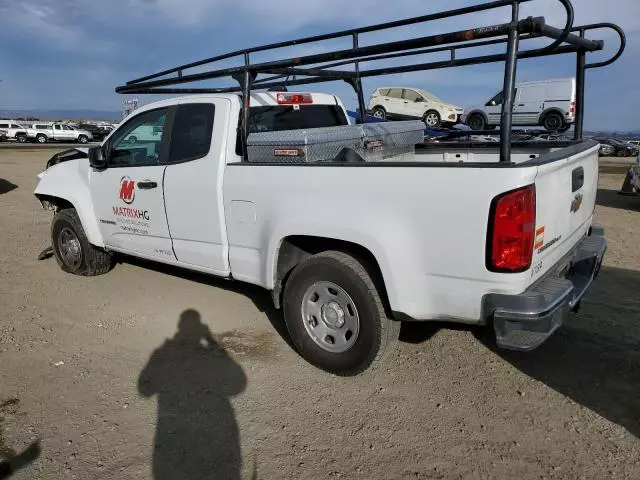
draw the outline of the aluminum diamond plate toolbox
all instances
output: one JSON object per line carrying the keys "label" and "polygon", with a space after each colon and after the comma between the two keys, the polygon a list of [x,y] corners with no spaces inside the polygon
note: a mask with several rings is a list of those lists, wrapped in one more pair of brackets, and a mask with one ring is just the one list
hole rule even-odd
{"label": "aluminum diamond plate toolbox", "polygon": [[[249,162],[304,163],[343,161],[347,158],[357,161],[410,161],[415,151],[415,144],[424,142],[424,124],[420,121],[410,121],[408,122],[394,122],[294,130],[251,133],[248,137],[247,145]],[[345,149],[355,152],[357,156],[344,157]]]}

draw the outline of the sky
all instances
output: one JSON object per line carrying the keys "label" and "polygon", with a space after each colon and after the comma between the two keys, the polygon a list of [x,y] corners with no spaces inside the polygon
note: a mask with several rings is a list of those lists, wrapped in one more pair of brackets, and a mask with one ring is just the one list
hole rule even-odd
{"label": "sky", "polygon": [[[469,0],[296,0],[23,0],[19,1],[0,0],[0,110],[85,109],[119,111],[126,96],[115,94],[115,87],[140,76],[221,53],[262,44],[383,22],[481,3]],[[639,130],[640,88],[638,55],[640,51],[640,2],[636,0],[573,0],[576,13],[575,25],[597,22],[614,22],[624,28],[629,39],[625,55],[612,66],[587,71],[586,129]],[[484,103],[502,88],[503,64],[490,64],[366,79],[364,83],[366,98],[376,88],[383,86],[410,86],[427,89],[444,100],[465,107]],[[362,36],[361,45],[503,23],[510,16],[507,8],[499,10]],[[525,81],[567,77],[575,75],[575,56],[563,56],[519,61],[518,81]],[[522,16],[544,16],[549,24],[561,27],[566,19],[558,0],[533,0],[522,5]],[[256,56],[254,60],[270,60],[348,47],[350,39],[277,51],[269,56]],[[349,107],[355,107],[356,99],[352,89],[342,81],[309,86],[310,90],[337,93]],[[606,30],[592,32],[591,38],[605,40],[605,51],[589,55],[593,60],[606,58],[618,48],[618,40]],[[146,104],[158,98],[144,95],[140,100]],[[423,61],[440,61],[443,56],[433,55]],[[478,50],[483,55],[494,50]]]}

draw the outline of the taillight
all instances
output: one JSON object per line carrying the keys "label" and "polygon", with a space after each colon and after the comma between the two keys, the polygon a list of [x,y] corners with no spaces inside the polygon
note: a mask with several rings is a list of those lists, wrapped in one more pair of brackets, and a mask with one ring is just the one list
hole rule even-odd
{"label": "taillight", "polygon": [[312,104],[313,102],[312,95],[309,93],[290,93],[285,92],[277,94],[277,100],[278,104]]}
{"label": "taillight", "polygon": [[570,106],[570,110],[569,110],[571,114],[574,114],[575,112],[575,102],[571,102]]}
{"label": "taillight", "polygon": [[530,185],[520,189],[500,195],[493,200],[489,222],[489,234],[487,250],[487,266],[489,270],[500,272],[521,272],[527,270],[531,266],[534,244],[536,215],[535,186]]}

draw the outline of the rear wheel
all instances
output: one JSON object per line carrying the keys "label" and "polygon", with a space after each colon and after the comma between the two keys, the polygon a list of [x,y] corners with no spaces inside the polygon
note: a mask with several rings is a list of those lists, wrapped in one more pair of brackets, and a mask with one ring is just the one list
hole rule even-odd
{"label": "rear wheel", "polygon": [[60,268],[67,273],[86,276],[94,276],[106,273],[112,268],[112,258],[110,254],[91,245],[87,238],[78,215],[75,209],[65,209],[57,212],[52,222],[51,230],[53,251]]}
{"label": "rear wheel", "polygon": [[17,135],[16,137],[16,141],[19,143],[25,143],[27,139],[26,135]]}
{"label": "rear wheel", "polygon": [[36,142],[42,144],[46,143],[47,142],[47,138],[46,135],[42,134],[38,134],[36,137]]}
{"label": "rear wheel", "polygon": [[372,116],[375,118],[382,120],[386,120],[386,112],[384,108],[380,107],[375,107],[372,112]]}
{"label": "rear wheel", "polygon": [[78,142],[82,144],[86,144],[88,141],[88,137],[85,135],[80,135],[78,138]]}
{"label": "rear wheel", "polygon": [[356,375],[367,369],[382,358],[384,353],[398,337],[401,323],[388,319],[378,290],[371,275],[359,260],[346,253],[337,251],[327,251],[311,257],[297,266],[286,283],[283,297],[285,321],[293,343],[302,357],[317,367],[335,374],[346,376]]}
{"label": "rear wheel", "polygon": [[441,119],[440,115],[437,111],[433,110],[428,110],[425,114],[423,118],[425,125],[429,128],[435,128],[439,127],[441,123]]}
{"label": "rear wheel", "polygon": [[467,121],[468,126],[475,131],[482,131],[487,129],[486,121],[482,115],[478,114],[472,114]]}
{"label": "rear wheel", "polygon": [[556,112],[552,112],[547,114],[544,118],[543,123],[543,127],[548,131],[557,131],[561,130],[564,126],[564,121],[562,115]]}

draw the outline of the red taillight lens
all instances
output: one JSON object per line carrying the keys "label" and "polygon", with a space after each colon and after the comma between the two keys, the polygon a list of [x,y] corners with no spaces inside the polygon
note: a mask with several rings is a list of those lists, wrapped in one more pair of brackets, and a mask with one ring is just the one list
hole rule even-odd
{"label": "red taillight lens", "polygon": [[570,107],[570,113],[574,114],[575,112],[575,102],[571,102]]}
{"label": "red taillight lens", "polygon": [[312,104],[313,102],[312,95],[308,93],[288,93],[285,92],[277,94],[277,100],[278,104]]}
{"label": "red taillight lens", "polygon": [[531,266],[534,243],[536,215],[535,194],[535,186],[531,185],[499,196],[493,201],[492,214],[490,221],[490,230],[488,268],[493,271],[519,272],[526,270]]}

